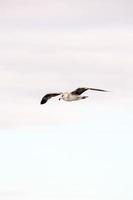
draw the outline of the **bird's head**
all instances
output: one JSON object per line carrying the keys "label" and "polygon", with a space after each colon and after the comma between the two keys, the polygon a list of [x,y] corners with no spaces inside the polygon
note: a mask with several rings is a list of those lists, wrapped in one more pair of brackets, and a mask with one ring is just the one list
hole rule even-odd
{"label": "bird's head", "polygon": [[67,98],[69,94],[70,93],[66,92],[64,93],[63,93],[59,99],[59,100]]}

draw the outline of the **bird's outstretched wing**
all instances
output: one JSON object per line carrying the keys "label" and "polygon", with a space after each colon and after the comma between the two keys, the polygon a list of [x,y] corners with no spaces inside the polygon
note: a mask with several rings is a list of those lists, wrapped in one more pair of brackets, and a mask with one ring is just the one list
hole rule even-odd
{"label": "bird's outstretched wing", "polygon": [[45,104],[50,98],[60,95],[62,93],[49,93],[45,95],[42,99],[40,103],[41,104]]}
{"label": "bird's outstretched wing", "polygon": [[78,88],[70,93],[73,95],[80,95],[84,92],[88,90],[91,90],[105,92],[109,92],[106,90],[93,88],[82,87],[84,88]]}
{"label": "bird's outstretched wing", "polygon": [[90,88],[86,88],[84,87],[82,88],[78,88],[70,93],[73,95],[80,95],[84,92]]}

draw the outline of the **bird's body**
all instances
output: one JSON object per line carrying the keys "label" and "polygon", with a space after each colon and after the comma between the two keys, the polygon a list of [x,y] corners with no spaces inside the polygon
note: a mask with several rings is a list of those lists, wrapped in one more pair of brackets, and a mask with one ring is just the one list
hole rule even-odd
{"label": "bird's body", "polygon": [[103,92],[109,92],[106,90],[93,88],[81,87],[83,88],[78,88],[75,90],[71,92],[57,93],[49,93],[44,96],[41,101],[40,104],[44,104],[50,99],[53,97],[60,95],[62,96],[59,98],[59,100],[63,99],[61,100],[68,101],[75,101],[88,98],[88,96],[81,96],[82,93],[88,90],[91,90]]}
{"label": "bird's body", "polygon": [[61,98],[59,98],[59,100],[63,99],[65,101],[75,101],[83,99],[85,99],[85,97],[87,98],[87,96],[79,96],[81,95],[73,94],[68,92],[64,92],[66,93],[63,93]]}

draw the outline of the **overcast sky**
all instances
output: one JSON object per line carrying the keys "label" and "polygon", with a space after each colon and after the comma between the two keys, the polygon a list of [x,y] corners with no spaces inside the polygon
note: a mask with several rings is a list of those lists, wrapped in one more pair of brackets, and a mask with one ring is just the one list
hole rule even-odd
{"label": "overcast sky", "polygon": [[[5,200],[85,200],[89,199],[94,200],[119,200],[133,200],[133,171],[133,160],[132,156],[133,148],[133,128],[132,124],[133,114],[133,109],[132,105],[133,99],[133,8],[133,1],[129,0],[74,0],[68,1],[62,0],[6,0],[0,2],[0,92],[1,90],[0,118],[0,199]],[[59,102],[57,97],[41,107],[40,101],[45,93],[50,92],[70,91],[75,89],[80,86],[93,87],[110,90],[110,93],[86,92],[90,96],[87,100],[69,103],[65,102]]]}

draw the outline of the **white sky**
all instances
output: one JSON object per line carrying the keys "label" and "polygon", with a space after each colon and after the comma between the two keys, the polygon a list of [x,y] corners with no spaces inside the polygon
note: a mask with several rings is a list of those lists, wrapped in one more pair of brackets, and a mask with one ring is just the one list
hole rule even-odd
{"label": "white sky", "polygon": [[[0,122],[0,199],[5,200],[85,200],[89,199],[94,200],[119,200],[133,200],[133,171],[133,160],[132,156],[133,148],[133,128],[132,124],[133,112],[132,101],[133,103],[133,82],[132,78],[133,72],[133,1],[129,0],[116,1],[102,0],[70,0],[72,1],[56,0],[25,0],[21,1],[15,0],[6,0],[0,2],[0,53],[1,57],[0,62],[0,86],[1,96],[0,113],[1,113]],[[40,101],[44,94],[48,92],[55,92],[75,89],[80,86],[88,86],[111,90],[112,92],[106,94],[90,92],[90,99],[83,101],[69,103],[65,102],[59,102],[56,98],[48,102],[45,106],[40,106]]]}

